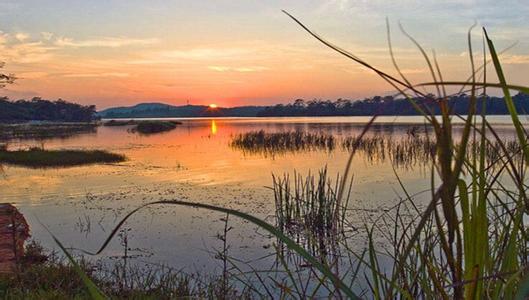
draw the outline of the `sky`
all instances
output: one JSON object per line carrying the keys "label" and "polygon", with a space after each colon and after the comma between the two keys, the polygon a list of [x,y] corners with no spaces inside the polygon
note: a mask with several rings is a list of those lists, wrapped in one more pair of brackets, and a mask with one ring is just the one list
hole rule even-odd
{"label": "sky", "polygon": [[497,48],[502,49],[516,42],[516,46],[501,56],[509,83],[529,85],[529,5],[527,1],[457,0],[385,0],[258,1],[244,0],[191,1],[159,0],[93,0],[89,1],[67,0],[0,0],[0,61],[5,62],[4,71],[15,74],[19,79],[0,93],[13,99],[29,98],[37,96],[48,99],[63,99],[84,104],[95,104],[98,109],[147,102],[161,102],[178,105],[215,103],[220,106],[265,105],[290,102],[296,98],[313,99],[356,99],[394,93],[391,87],[372,72],[337,54],[311,37],[281,11],[286,10],[326,39],[380,68],[394,74],[387,44],[386,17],[390,25],[396,58],[405,75],[415,82],[431,80],[426,64],[418,50],[399,29],[399,23],[431,54],[434,49],[445,80],[464,80],[471,74],[466,36],[469,28],[475,21],[479,25],[473,32],[473,45],[477,60],[482,61],[482,45],[481,26],[485,26]]}

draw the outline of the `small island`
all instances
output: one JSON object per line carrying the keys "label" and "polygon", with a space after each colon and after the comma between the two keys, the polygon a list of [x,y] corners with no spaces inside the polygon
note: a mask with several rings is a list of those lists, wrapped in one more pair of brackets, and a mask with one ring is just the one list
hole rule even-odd
{"label": "small island", "polygon": [[31,168],[48,168],[67,167],[94,164],[97,163],[116,163],[125,161],[126,157],[122,155],[100,150],[48,150],[37,148],[31,148],[27,150],[15,150],[11,151],[6,149],[6,147],[0,147],[0,163]]}
{"label": "small island", "polygon": [[169,131],[175,129],[177,125],[181,125],[182,123],[178,121],[164,120],[139,120],[141,121],[133,120],[109,120],[102,125],[110,127],[129,126],[134,126],[129,130],[132,132],[137,132],[141,134],[147,135],[151,134],[164,132]]}

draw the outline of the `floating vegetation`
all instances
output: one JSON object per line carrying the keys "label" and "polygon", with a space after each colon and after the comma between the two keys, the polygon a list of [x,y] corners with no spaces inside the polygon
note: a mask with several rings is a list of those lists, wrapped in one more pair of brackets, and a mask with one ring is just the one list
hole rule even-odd
{"label": "floating vegetation", "polygon": [[343,204],[337,196],[338,184],[341,178],[337,178],[334,185],[328,177],[326,168],[319,172],[317,176],[309,173],[306,177],[294,172],[293,178],[286,174],[281,177],[273,176],[273,186],[275,206],[276,227],[284,233],[306,247],[309,252],[322,258],[326,258],[337,251],[336,242],[344,233],[344,225],[348,196]]}
{"label": "floating vegetation", "polygon": [[6,124],[0,125],[0,140],[21,139],[36,139],[59,138],[65,138],[84,133],[95,133],[97,128],[98,124],[94,123],[43,123],[41,124]]}
{"label": "floating vegetation", "polygon": [[123,155],[100,150],[46,150],[39,148],[31,148],[28,150],[21,150],[9,151],[5,149],[0,149],[0,163],[4,163],[12,165],[34,168],[67,167],[99,163],[115,163],[124,161],[126,159]]}

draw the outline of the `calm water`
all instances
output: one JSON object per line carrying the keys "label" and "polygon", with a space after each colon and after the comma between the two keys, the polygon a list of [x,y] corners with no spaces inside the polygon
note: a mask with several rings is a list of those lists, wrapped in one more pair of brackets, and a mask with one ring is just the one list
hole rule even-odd
{"label": "calm water", "polygon": [[[56,248],[40,222],[45,225],[67,245],[92,251],[99,247],[115,224],[128,212],[144,203],[165,199],[179,199],[235,208],[273,221],[274,206],[273,193],[268,187],[272,184],[272,174],[316,172],[326,165],[332,177],[342,172],[349,153],[339,147],[333,151],[312,151],[280,154],[273,157],[246,153],[229,145],[233,135],[258,130],[272,132],[296,130],[326,133],[341,137],[359,134],[368,118],[358,117],[333,117],[329,118],[275,118],[253,119],[239,118],[182,120],[183,124],[170,132],[147,136],[128,132],[126,127],[99,127],[97,133],[80,135],[66,139],[53,139],[42,141],[11,141],[10,147],[26,147],[41,143],[48,149],[103,149],[127,155],[128,161],[113,165],[96,165],[59,169],[32,169],[4,166],[0,178],[1,202],[13,202],[28,219],[33,237],[49,248]],[[143,210],[126,223],[129,244],[138,263],[162,263],[192,272],[208,270],[219,265],[210,252],[221,248],[221,242],[214,237],[223,229],[222,214],[195,209],[165,206]],[[367,159],[363,153],[357,153],[353,163],[354,185],[349,205],[353,213],[348,217],[360,225],[381,211],[394,205],[402,194],[390,161],[374,162]],[[229,235],[230,255],[247,260],[258,258],[270,252],[271,239],[251,225],[231,217],[229,224],[235,228]],[[421,125],[423,120],[417,117],[383,117],[372,129],[373,133],[398,137],[405,136],[410,124]],[[429,168],[418,167],[397,169],[398,174],[410,193],[418,193],[429,188]],[[115,239],[101,257],[107,259],[122,255],[123,249],[119,239]],[[491,117],[502,132],[510,132],[508,117]],[[364,245],[359,242],[355,245],[360,248]],[[421,195],[416,200],[421,203]]]}

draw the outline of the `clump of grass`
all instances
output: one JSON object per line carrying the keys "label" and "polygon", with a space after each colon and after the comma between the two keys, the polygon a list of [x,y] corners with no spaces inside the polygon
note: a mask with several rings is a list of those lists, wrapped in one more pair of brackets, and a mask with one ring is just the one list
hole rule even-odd
{"label": "clump of grass", "polygon": [[339,176],[334,185],[328,177],[327,171],[325,167],[317,176],[309,173],[306,178],[295,172],[292,179],[286,174],[281,177],[273,176],[273,187],[275,203],[275,213],[276,227],[283,232],[308,248],[311,253],[315,253],[324,258],[331,252],[329,248],[344,234],[344,224],[348,201],[348,196],[343,203],[337,196]]}
{"label": "clump of grass", "polygon": [[101,150],[47,150],[39,148],[31,148],[27,150],[15,150],[11,151],[5,150],[0,150],[0,162],[11,165],[35,168],[66,167],[100,163],[113,163],[122,162],[127,158],[123,155]]}
{"label": "clump of grass", "polygon": [[331,151],[335,146],[335,139],[333,135],[331,135],[320,133],[309,133],[301,131],[280,132],[270,133],[261,130],[259,131],[253,131],[242,134],[239,134],[233,137],[230,145],[235,148],[242,149],[251,153],[261,153],[265,155],[272,155],[289,152],[304,150],[327,150]]}

